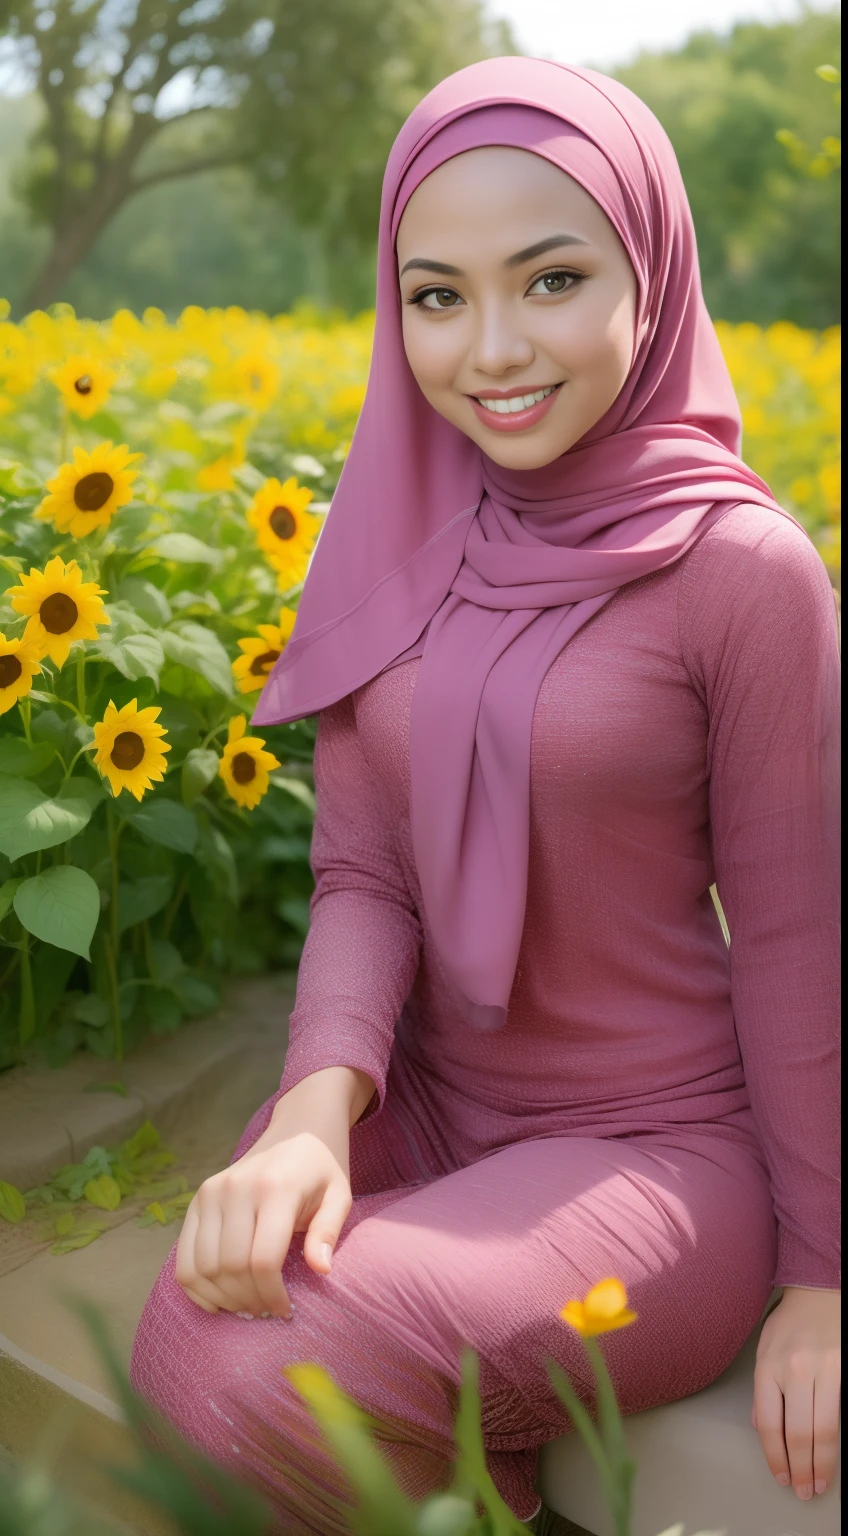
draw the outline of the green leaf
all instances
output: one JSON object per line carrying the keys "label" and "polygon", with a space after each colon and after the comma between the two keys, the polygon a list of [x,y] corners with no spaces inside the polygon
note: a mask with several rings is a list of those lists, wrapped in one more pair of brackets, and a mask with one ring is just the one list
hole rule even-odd
{"label": "green leaf", "polygon": [[149,947],[151,978],[161,987],[169,985],[186,969],[185,963],[178,949],[170,941],[162,939],[153,939]]}
{"label": "green leaf", "polygon": [[161,535],[148,548],[161,557],[178,563],[193,564],[206,564],[216,568],[222,564],[224,557],[223,552],[215,549],[192,535],[184,532],[172,532]]}
{"label": "green leaf", "polygon": [[305,937],[309,930],[311,917],[309,899],[301,896],[292,896],[280,900],[276,906],[276,911],[299,933]]}
{"label": "green leaf", "polygon": [[55,747],[46,741],[40,741],[30,746],[23,738],[11,736],[0,739],[0,773],[27,778],[37,775],[51,762],[55,754]]}
{"label": "green leaf", "polygon": [[153,1031],[157,1035],[167,1035],[173,1033],[178,1027],[184,1015],[177,996],[171,991],[158,988],[148,988],[145,995],[144,1010]]}
{"label": "green leaf", "polygon": [[121,1191],[115,1179],[111,1175],[105,1174],[87,1182],[83,1191],[85,1199],[91,1204],[99,1208],[110,1211],[117,1209],[121,1201]]}
{"label": "green leaf", "polygon": [[161,1139],[159,1133],[149,1120],[145,1120],[133,1135],[121,1144],[121,1151],[127,1159],[131,1160],[159,1147]]}
{"label": "green leaf", "polygon": [[184,971],[171,982],[171,989],[179,1000],[185,1012],[193,1017],[212,1012],[220,1006],[220,994],[210,983],[188,971]]}
{"label": "green leaf", "polygon": [[9,879],[0,886],[0,921],[7,914],[12,907],[14,895],[17,888],[20,883],[20,879]]}
{"label": "green leaf", "polygon": [[53,1244],[50,1249],[51,1253],[58,1256],[83,1248],[102,1235],[104,1228],[100,1227],[87,1227],[75,1231]]}
{"label": "green leaf", "polygon": [[284,791],[300,802],[314,815],[316,806],[314,791],[305,783],[299,779],[291,778],[275,772],[269,775],[269,783],[275,787]]}
{"label": "green leaf", "polygon": [[149,625],[156,629],[168,623],[172,616],[171,605],[164,592],[152,582],[141,577],[127,576],[122,579],[118,587],[119,598],[132,606]]}
{"label": "green leaf", "polygon": [[157,636],[142,633],[130,635],[116,643],[102,634],[99,639],[97,653],[127,678],[134,681],[144,677],[150,677],[158,687],[160,674],[165,658],[163,648]]}
{"label": "green leaf", "polygon": [[28,853],[55,846],[73,837],[87,825],[94,806],[102,795],[90,780],[72,778],[62,785],[57,795],[53,797],[24,780],[0,776],[0,849],[12,861]]}
{"label": "green leaf", "polygon": [[233,695],[234,689],[230,658],[214,632],[205,626],[185,619],[170,629],[163,631],[160,638],[166,655],[174,662],[197,672],[219,692],[229,697]]}
{"label": "green leaf", "polygon": [[193,853],[197,841],[198,829],[194,815],[178,802],[160,796],[129,807],[123,814],[135,830],[154,843],[185,853]]}
{"label": "green leaf", "polygon": [[26,1207],[23,1195],[16,1187],[0,1179],[0,1216],[10,1223],[18,1223],[25,1217]]}
{"label": "green leaf", "polygon": [[83,1092],[107,1092],[116,1094],[118,1096],[127,1097],[129,1091],[126,1085],[120,1080],[108,1082],[93,1082],[85,1085]]}
{"label": "green leaf", "polygon": [[143,877],[131,883],[121,882],[118,888],[118,929],[122,931],[148,919],[158,912],[167,904],[173,889],[173,879],[167,875],[154,875]]}
{"label": "green leaf", "polygon": [[97,885],[87,873],[70,865],[59,865],[22,882],[15,893],[14,908],[23,926],[36,937],[57,947],[90,959],[90,945],[100,913],[100,899]]}
{"label": "green leaf", "polygon": [[110,1018],[110,1008],[105,999],[96,993],[90,993],[76,1000],[72,1010],[74,1018],[94,1028],[102,1028],[109,1024]]}
{"label": "green leaf", "polygon": [[181,773],[181,788],[183,801],[186,807],[191,807],[218,774],[219,764],[218,754],[213,749],[196,747],[189,751],[183,763]]}
{"label": "green leaf", "polygon": [[153,508],[147,504],[135,502],[126,505],[114,516],[104,536],[103,553],[109,553],[115,550],[122,549],[137,552],[151,523]]}

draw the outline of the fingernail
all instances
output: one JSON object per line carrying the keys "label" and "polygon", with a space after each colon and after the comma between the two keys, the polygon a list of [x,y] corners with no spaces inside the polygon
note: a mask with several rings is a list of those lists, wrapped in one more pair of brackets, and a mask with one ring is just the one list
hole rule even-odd
{"label": "fingernail", "polygon": [[787,1473],[782,1472],[775,1475],[778,1484],[783,1487],[789,1486],[790,1478]]}
{"label": "fingernail", "polygon": [[253,1320],[254,1316],[251,1312],[245,1311],[237,1311],[235,1315],[241,1318],[248,1320]]}
{"label": "fingernail", "polygon": [[321,1245],[321,1255],[324,1262],[331,1268],[333,1251],[330,1244],[326,1242]]}
{"label": "fingernail", "polygon": [[825,1479],[818,1479],[815,1483],[815,1494],[820,1495],[826,1491],[828,1485]]}
{"label": "fingernail", "polygon": [[263,1319],[271,1316],[272,1315],[270,1311],[264,1311],[260,1314]]}
{"label": "fingernail", "polygon": [[798,1486],[796,1492],[798,1497],[803,1500],[809,1500],[813,1494],[812,1486],[808,1484],[803,1484]]}

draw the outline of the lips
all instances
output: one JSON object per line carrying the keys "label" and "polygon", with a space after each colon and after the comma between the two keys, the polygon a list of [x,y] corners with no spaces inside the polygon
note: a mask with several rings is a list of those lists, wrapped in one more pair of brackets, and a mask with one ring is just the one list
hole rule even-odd
{"label": "lips", "polygon": [[533,405],[539,403],[550,395],[557,386],[547,386],[537,391],[503,397],[475,397],[483,407],[497,414],[516,414],[522,410],[531,409]]}
{"label": "lips", "polygon": [[484,400],[473,396],[469,397],[473,409],[479,420],[492,430],[499,432],[517,432],[533,427],[549,412],[563,385],[559,384],[533,392]]}

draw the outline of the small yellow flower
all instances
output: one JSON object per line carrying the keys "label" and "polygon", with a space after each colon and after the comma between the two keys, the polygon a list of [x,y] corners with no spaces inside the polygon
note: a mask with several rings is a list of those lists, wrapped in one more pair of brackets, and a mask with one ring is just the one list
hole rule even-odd
{"label": "small yellow flower", "polygon": [[233,675],[240,692],[247,694],[261,689],[271,670],[281,654],[293,630],[296,615],[293,610],[283,607],[280,611],[279,625],[257,625],[258,636],[239,640],[238,644],[243,654],[232,663]]}
{"label": "small yellow flower", "polygon": [[232,369],[232,386],[234,394],[253,409],[260,412],[266,410],[273,400],[279,388],[280,375],[278,367],[263,352],[255,351],[243,355],[235,360]]}
{"label": "small yellow flower", "polygon": [[247,521],[254,528],[259,546],[267,554],[278,574],[280,587],[284,592],[304,579],[312,550],[321,526],[321,520],[306,510],[314,494],[307,488],[299,487],[295,478],[291,476],[284,484],[275,478],[269,479],[254,498],[247,513]]}
{"label": "small yellow flower", "polygon": [[42,671],[40,664],[42,652],[36,640],[25,634],[16,638],[9,638],[0,632],[0,715],[5,713],[30,691],[34,675]]}
{"label": "small yellow flower", "polygon": [[108,779],[114,796],[119,795],[125,787],[140,801],[153,782],[164,778],[165,753],[172,749],[163,738],[165,734],[164,728],[156,722],[161,707],[152,706],[139,710],[134,699],[119,710],[110,699],[103,720],[94,725],[95,754],[94,762],[102,776]]}
{"label": "small yellow flower", "polygon": [[91,418],[106,402],[117,374],[101,360],[90,354],[72,354],[61,367],[51,372],[49,376],[70,410],[83,419]]}
{"label": "small yellow flower", "polygon": [[83,582],[80,568],[75,558],[66,564],[58,555],[47,562],[43,572],[31,567],[29,575],[21,574],[19,587],[9,588],[7,592],[16,611],[29,616],[24,635],[40,647],[40,655],[47,655],[60,669],[67,659],[72,642],[83,639],[97,639],[98,627],[112,622],[105,611],[100,593],[106,591],[94,582]]}
{"label": "small yellow flower", "polygon": [[132,483],[138,473],[128,467],[141,458],[141,454],[131,454],[126,443],[114,448],[109,440],[98,444],[90,453],[79,447],[74,448],[74,462],[62,464],[53,479],[47,482],[48,494],[34,513],[35,518],[53,521],[59,533],[84,536],[98,527],[107,527],[118,508],[131,500],[133,495]]}
{"label": "small yellow flower", "polygon": [[585,1339],[624,1327],[636,1320],[637,1314],[627,1308],[627,1294],[623,1283],[615,1278],[607,1278],[592,1287],[583,1301],[573,1300],[568,1302],[559,1315]]}
{"label": "small yellow flower", "polygon": [[269,771],[280,766],[279,760],[271,753],[264,750],[264,738],[245,736],[246,718],[243,714],[230,718],[227,742],[218,768],[229,795],[242,807],[254,809],[269,788]]}

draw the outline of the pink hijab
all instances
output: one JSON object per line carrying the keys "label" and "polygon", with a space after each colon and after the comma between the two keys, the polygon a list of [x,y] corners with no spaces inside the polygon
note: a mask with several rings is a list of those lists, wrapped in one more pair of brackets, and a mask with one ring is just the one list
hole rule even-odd
{"label": "pink hijab", "polygon": [[[473,64],[444,80],[416,107],[396,138],[384,177],[379,233],[375,338],[367,392],[352,444],[305,583],[292,638],[269,677],[252,718],[257,726],[292,721],[336,702],[401,659],[422,657],[410,708],[411,835],[425,913],[449,985],[467,1021],[483,1030],[504,1024],[522,934],[528,877],[530,744],[535,703],[544,674],[569,640],[624,585],[677,561],[728,508],[745,501],[781,511],[766,485],[740,460],[740,409],[702,295],[690,208],[671,144],[650,110],[624,86],[594,71],[519,56]],[[625,244],[638,280],[638,316],[630,376],[607,414],[559,459],[535,471],[512,471],[497,465],[423,399],[405,358],[394,239],[404,205],[418,184],[447,158],[482,145],[511,145],[539,154],[571,175],[601,206]]]}

